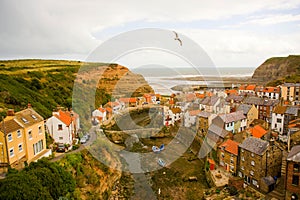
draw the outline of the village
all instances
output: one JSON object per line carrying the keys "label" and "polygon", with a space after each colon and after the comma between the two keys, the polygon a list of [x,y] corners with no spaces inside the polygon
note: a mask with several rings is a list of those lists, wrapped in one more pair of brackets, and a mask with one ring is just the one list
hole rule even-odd
{"label": "village", "polygon": [[[167,96],[156,94],[145,94],[140,97],[120,98],[108,103],[91,112],[90,124],[102,126],[126,110],[156,107],[161,109],[159,113],[162,117],[162,126],[167,128],[178,124],[196,131],[194,140],[201,145],[201,149],[196,154],[201,159],[205,159],[207,164],[206,173],[206,179],[211,187],[233,186],[239,190],[248,187],[264,195],[280,199],[300,199],[300,119],[299,115],[300,95],[300,83],[285,83],[276,87],[267,87],[250,84],[228,89],[216,88],[209,88],[199,91],[174,94]],[[13,168],[21,169],[43,157],[48,157],[56,151],[68,152],[74,150],[78,145],[87,143],[89,136],[81,130],[80,121],[80,116],[71,109],[57,108],[49,119],[43,119],[28,103],[28,108],[16,113],[12,109],[8,110],[6,118],[0,123],[0,132],[1,170],[5,173],[5,167],[9,166]],[[47,145],[45,132],[55,141],[52,145]]]}

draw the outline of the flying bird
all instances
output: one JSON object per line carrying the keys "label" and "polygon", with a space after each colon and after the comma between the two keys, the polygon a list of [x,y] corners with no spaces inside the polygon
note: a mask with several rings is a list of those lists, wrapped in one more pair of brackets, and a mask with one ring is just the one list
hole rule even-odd
{"label": "flying bird", "polygon": [[175,36],[174,40],[178,40],[180,44],[180,46],[182,46],[182,42],[180,38],[179,38],[177,33],[174,31],[172,32],[174,32],[176,37]]}

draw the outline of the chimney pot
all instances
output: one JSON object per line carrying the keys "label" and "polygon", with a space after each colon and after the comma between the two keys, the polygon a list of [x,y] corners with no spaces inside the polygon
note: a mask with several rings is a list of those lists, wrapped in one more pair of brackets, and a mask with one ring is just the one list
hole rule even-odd
{"label": "chimney pot", "polygon": [[7,114],[7,116],[14,116],[14,109],[8,109]]}

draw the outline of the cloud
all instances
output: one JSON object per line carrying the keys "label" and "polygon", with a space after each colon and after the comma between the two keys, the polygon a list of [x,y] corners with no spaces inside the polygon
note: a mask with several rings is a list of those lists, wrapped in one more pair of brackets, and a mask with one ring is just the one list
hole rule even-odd
{"label": "cloud", "polygon": [[[101,33],[116,27],[121,31],[128,29],[127,25],[133,22],[140,21],[146,28],[148,24],[164,23],[168,27],[181,29],[184,33],[190,34],[186,30],[181,27],[177,27],[179,23],[184,24],[188,24],[192,22],[205,23],[215,22],[221,20],[230,20],[243,17],[240,16],[251,16],[261,12],[268,13],[268,11],[277,12],[297,8],[300,4],[299,0],[255,0],[244,2],[237,0],[218,1],[220,0],[200,1],[197,0],[176,2],[172,0],[156,1],[158,0],[146,1],[131,0],[123,1],[118,1],[88,0],[84,1],[76,0],[68,0],[64,1],[52,0],[46,0],[42,1],[34,0],[21,1],[9,0],[0,0],[0,58],[15,57],[51,57],[55,58],[60,55],[75,58],[78,54],[80,58],[86,56],[104,40],[112,36],[109,32],[101,38],[95,37],[96,33]],[[232,28],[230,34],[237,36],[240,43],[235,42],[228,44],[231,40],[227,41],[231,36],[221,30],[214,30],[225,35],[219,45],[215,46],[216,40],[213,40],[213,36],[206,36],[201,28],[194,27],[195,31],[199,31],[200,36],[196,36],[201,43],[203,38],[207,38],[207,46],[214,52],[222,52],[226,53],[234,55],[243,53],[248,49],[252,50],[249,46],[255,39],[249,37],[245,37]],[[252,23],[270,23],[268,18],[252,18]],[[292,16],[286,16],[284,20],[291,20]]]}
{"label": "cloud", "polygon": [[274,14],[272,15],[256,16],[249,20],[243,23],[244,24],[248,24],[265,25],[270,25],[283,23],[290,22],[295,22],[300,21],[300,14],[296,15],[288,14]]}

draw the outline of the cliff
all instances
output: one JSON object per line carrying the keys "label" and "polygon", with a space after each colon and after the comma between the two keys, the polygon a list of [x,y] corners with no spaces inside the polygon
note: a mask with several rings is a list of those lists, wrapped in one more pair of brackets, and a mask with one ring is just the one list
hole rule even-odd
{"label": "cliff", "polygon": [[[286,77],[288,79],[292,77],[297,78],[297,77],[300,73],[300,56],[298,55],[291,55],[287,57],[275,57],[268,59],[255,70],[253,75],[252,78],[254,81],[266,82],[273,81],[285,81]],[[290,81],[292,80],[287,80]]]}

